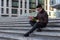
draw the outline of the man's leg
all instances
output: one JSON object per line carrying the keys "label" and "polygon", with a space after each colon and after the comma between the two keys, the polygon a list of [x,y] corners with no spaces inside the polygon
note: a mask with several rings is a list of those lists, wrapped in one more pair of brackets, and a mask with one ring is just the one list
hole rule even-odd
{"label": "man's leg", "polygon": [[41,29],[42,25],[41,24],[43,23],[39,23],[37,30],[37,32],[41,32],[42,31],[42,27]]}
{"label": "man's leg", "polygon": [[41,32],[43,27],[44,29],[46,26],[46,24],[41,23],[41,25],[39,25],[38,29],[37,27],[37,32]]}
{"label": "man's leg", "polygon": [[40,28],[39,26],[37,29],[37,32],[41,32],[42,30],[41,26]]}
{"label": "man's leg", "polygon": [[31,24],[32,27],[36,22],[37,21],[32,21],[30,19],[29,23]]}
{"label": "man's leg", "polygon": [[31,34],[35,29],[39,28],[37,27],[38,25],[38,23],[35,23],[33,27],[30,31],[23,35],[26,37],[30,36],[28,35]]}

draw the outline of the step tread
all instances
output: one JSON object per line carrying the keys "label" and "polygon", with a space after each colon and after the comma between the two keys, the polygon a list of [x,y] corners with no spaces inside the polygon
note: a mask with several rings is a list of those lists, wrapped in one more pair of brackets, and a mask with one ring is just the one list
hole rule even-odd
{"label": "step tread", "polygon": [[0,26],[32,26],[29,24],[1,24]]}
{"label": "step tread", "polygon": [[[23,21],[19,22],[20,21],[16,22],[0,22],[0,24],[29,24],[29,22],[21,22]],[[51,22],[49,23],[55,24],[59,22]],[[60,22],[58,23],[60,24]]]}
{"label": "step tread", "polygon": [[[0,24],[0,26],[32,26],[29,24]],[[55,25],[60,26],[60,24],[46,24],[49,25],[53,25],[54,26]]]}
{"label": "step tread", "polygon": [[[60,32],[33,32],[32,34],[36,35],[40,35],[51,36],[60,36]],[[9,30],[11,31],[7,30],[0,30],[0,32],[12,33],[15,34],[13,33],[18,33],[21,34],[19,33],[24,34],[28,31],[17,31]]]}
{"label": "step tread", "polygon": [[[7,29],[5,30],[9,29],[8,30],[10,29],[15,30],[13,29],[17,30],[21,30],[19,29],[24,30],[28,30],[32,28],[33,27],[0,27],[0,30]],[[59,31],[60,29],[60,27],[45,27],[47,28],[42,28],[42,30],[55,30]]]}
{"label": "step tread", "polygon": [[24,39],[22,38],[26,39],[23,37],[10,34],[0,33],[0,37],[4,38],[2,37],[7,38],[9,38],[18,40],[19,39]]}
{"label": "step tread", "polygon": [[[26,21],[24,22],[29,22],[29,20],[13,20],[7,21],[9,20],[5,21],[2,21],[4,20],[0,21],[1,22],[21,22]],[[50,22],[60,22],[60,20],[58,21],[47,21]]]}

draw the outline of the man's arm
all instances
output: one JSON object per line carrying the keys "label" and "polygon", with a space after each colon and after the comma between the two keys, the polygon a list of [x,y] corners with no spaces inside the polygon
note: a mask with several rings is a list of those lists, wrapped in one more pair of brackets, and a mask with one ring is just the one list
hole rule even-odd
{"label": "man's arm", "polygon": [[48,23],[48,16],[47,11],[44,16],[44,23]]}

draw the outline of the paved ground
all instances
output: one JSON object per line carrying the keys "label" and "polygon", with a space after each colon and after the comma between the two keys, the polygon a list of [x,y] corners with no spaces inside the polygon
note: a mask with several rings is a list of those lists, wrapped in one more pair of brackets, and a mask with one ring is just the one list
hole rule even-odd
{"label": "paved ground", "polygon": [[[19,37],[21,38],[16,40],[60,40],[60,37]],[[0,40],[15,40],[13,39],[6,39],[0,38]]]}
{"label": "paved ground", "polygon": [[43,37],[21,37],[23,38],[18,40],[60,40],[60,37],[45,37],[41,36]]}
{"label": "paved ground", "polygon": [[[17,38],[17,40],[60,40],[60,37],[55,37],[43,36],[34,36],[30,37],[32,36],[28,37],[25,37],[20,35],[16,36],[12,35],[12,37],[10,34],[10,37],[7,33],[7,35],[1,35],[4,33],[1,34],[0,32],[1,36],[5,36],[6,38],[9,37],[13,38]],[[15,40],[13,39],[6,39],[0,38],[0,40]]]}
{"label": "paved ground", "polygon": [[15,40],[17,39],[12,39],[0,38],[0,40]]}
{"label": "paved ground", "polygon": [[37,38],[31,38],[31,40],[60,40],[60,38],[54,37],[41,37]]}

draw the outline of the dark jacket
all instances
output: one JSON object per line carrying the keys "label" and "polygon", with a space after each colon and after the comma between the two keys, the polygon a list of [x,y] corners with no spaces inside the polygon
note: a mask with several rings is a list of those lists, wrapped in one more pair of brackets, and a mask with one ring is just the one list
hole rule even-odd
{"label": "dark jacket", "polygon": [[48,22],[48,16],[47,12],[43,9],[42,11],[37,14],[36,18],[40,20],[39,21],[40,23],[44,23],[47,24]]}

